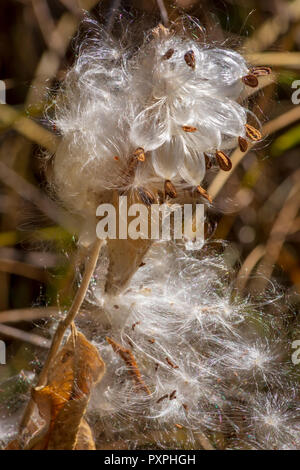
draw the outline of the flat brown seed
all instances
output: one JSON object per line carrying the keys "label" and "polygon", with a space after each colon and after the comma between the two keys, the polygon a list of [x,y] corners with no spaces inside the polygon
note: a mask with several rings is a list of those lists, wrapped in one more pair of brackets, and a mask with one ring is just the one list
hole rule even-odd
{"label": "flat brown seed", "polygon": [[192,126],[182,126],[182,129],[186,132],[193,133],[191,132],[196,132],[197,130],[197,128]]}
{"label": "flat brown seed", "polygon": [[167,60],[171,58],[173,55],[175,51],[173,48],[170,48],[162,57],[163,60]]}
{"label": "flat brown seed", "polygon": [[186,52],[184,56],[185,61],[188,66],[194,69],[195,67],[196,62],[195,61],[195,55],[193,50],[189,50],[191,51]]}
{"label": "flat brown seed", "polygon": [[210,195],[208,194],[206,190],[199,185],[196,188],[197,192],[203,197],[209,201],[211,203],[212,203],[212,199]]}
{"label": "flat brown seed", "polygon": [[155,201],[155,199],[152,193],[144,188],[138,188],[138,193],[141,200],[144,204],[148,206],[152,205]]}
{"label": "flat brown seed", "polygon": [[228,156],[223,152],[221,151],[217,151],[216,153],[216,157],[219,167],[224,171],[230,171],[232,168],[232,163]]}
{"label": "flat brown seed", "polygon": [[211,169],[212,165],[211,159],[209,157],[205,152],[204,155],[206,168],[207,170]]}
{"label": "flat brown seed", "polygon": [[132,326],[132,330],[134,330],[136,326],[140,324],[139,320],[138,322],[133,323]]}
{"label": "flat brown seed", "polygon": [[166,180],[164,186],[164,188],[165,194],[171,198],[176,198],[177,196],[177,192],[175,187],[171,181],[170,180]]}
{"label": "flat brown seed", "polygon": [[178,369],[178,366],[173,363],[167,356],[166,359],[166,360],[169,365],[174,369]]}
{"label": "flat brown seed", "polygon": [[172,400],[176,398],[176,390],[173,390],[170,395],[169,398],[171,400]]}
{"label": "flat brown seed", "polygon": [[242,80],[245,84],[246,85],[251,87],[254,88],[258,86],[258,80],[256,75],[252,74],[245,75],[247,76],[242,77]]}
{"label": "flat brown seed", "polygon": [[256,76],[264,76],[269,75],[272,73],[272,69],[270,67],[262,66],[259,66],[251,68],[250,73]]}
{"label": "flat brown seed", "polygon": [[164,395],[157,400],[156,403],[159,403],[165,399],[166,399],[168,398],[168,394],[167,394],[165,395]]}
{"label": "flat brown seed", "polygon": [[249,138],[254,141],[258,141],[261,140],[262,136],[261,132],[254,127],[249,124],[247,124],[245,125],[246,131],[246,133]]}
{"label": "flat brown seed", "polygon": [[140,161],[143,162],[145,161],[145,156],[144,149],[140,147],[136,149],[133,155]]}
{"label": "flat brown seed", "polygon": [[239,147],[242,152],[246,152],[248,148],[248,143],[246,139],[240,136],[238,139]]}

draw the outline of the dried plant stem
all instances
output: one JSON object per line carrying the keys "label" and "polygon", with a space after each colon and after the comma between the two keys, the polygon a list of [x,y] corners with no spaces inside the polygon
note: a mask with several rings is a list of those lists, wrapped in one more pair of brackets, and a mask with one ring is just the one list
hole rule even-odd
{"label": "dried plant stem", "polygon": [[116,17],[117,14],[121,4],[121,0],[114,0],[109,13],[109,17],[107,23],[107,31],[110,32],[112,31],[115,21]]}
{"label": "dried plant stem", "polygon": [[32,321],[38,319],[44,318],[48,318],[53,316],[57,317],[58,313],[58,307],[43,307],[41,308],[30,308],[10,310],[0,312],[0,324],[3,323],[9,322]]}
{"label": "dried plant stem", "polygon": [[294,0],[293,2],[285,3],[284,6],[279,13],[269,19],[259,27],[251,37],[244,42],[243,46],[243,50],[246,50],[256,52],[267,49],[275,42],[280,35],[285,33],[289,28],[291,23],[297,23],[300,18],[300,0]]}
{"label": "dried plant stem", "polygon": [[299,210],[300,204],[300,184],[298,183],[293,186],[273,226],[265,249],[265,253],[258,267],[259,277],[253,280],[250,285],[251,292],[256,292],[257,290],[262,291],[266,288],[273,271],[274,266],[277,261],[286,238],[291,228]]}
{"label": "dried plant stem", "polygon": [[[47,378],[50,366],[53,360],[56,356],[66,331],[70,327],[76,316],[85,298],[90,281],[95,269],[99,254],[104,242],[105,241],[97,239],[92,247],[90,255],[87,261],[82,281],[76,294],[69,311],[64,320],[60,322],[53,338],[49,353],[38,380],[36,387],[41,387],[45,386],[47,382]],[[33,399],[30,399],[20,425],[20,432],[25,430],[29,422],[35,405]]]}
{"label": "dried plant stem", "polygon": [[298,69],[300,68],[300,52],[263,52],[262,53],[248,54],[247,58],[250,63],[254,65],[261,65],[268,64],[268,66],[275,67],[289,68]]}
{"label": "dried plant stem", "polygon": [[16,339],[23,342],[30,343],[36,346],[48,349],[50,345],[50,341],[48,339],[38,335],[24,331],[20,329],[6,325],[1,324],[0,327],[0,334],[9,337]]}
{"label": "dried plant stem", "polygon": [[164,26],[168,27],[170,23],[169,22],[168,13],[163,0],[157,0],[157,4],[160,11],[162,21],[164,25]]}
{"label": "dried plant stem", "polygon": [[250,276],[254,268],[264,255],[265,253],[265,245],[258,245],[252,250],[245,260],[239,271],[236,281],[235,285],[238,290],[242,291],[246,286]]}
{"label": "dried plant stem", "polygon": [[1,104],[0,109],[0,121],[3,125],[8,127],[12,127],[16,130],[22,135],[46,149],[50,152],[54,153],[58,145],[60,139],[56,136],[31,119],[15,110],[13,107],[6,104]]}
{"label": "dried plant stem", "polygon": [[[77,232],[79,227],[74,217],[60,207],[35,186],[27,181],[27,180],[6,165],[0,160],[0,180],[6,185],[13,189],[18,195],[34,204],[51,219],[71,233]],[[1,112],[0,117],[1,119]]]}

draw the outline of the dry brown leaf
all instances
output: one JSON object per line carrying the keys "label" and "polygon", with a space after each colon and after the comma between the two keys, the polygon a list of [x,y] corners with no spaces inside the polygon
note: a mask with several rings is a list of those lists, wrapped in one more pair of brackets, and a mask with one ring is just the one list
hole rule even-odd
{"label": "dry brown leaf", "polygon": [[71,335],[66,344],[59,353],[49,372],[47,386],[33,390],[33,398],[45,423],[45,427],[33,437],[27,447],[35,450],[42,449],[54,450],[95,449],[95,445],[88,425],[83,418],[86,410],[92,388],[103,376],[105,369],[104,363],[95,347],[80,333],[76,333],[75,338]]}
{"label": "dry brown leaf", "polygon": [[21,447],[19,442],[16,438],[15,440],[11,441],[5,448],[4,450],[21,450]]}

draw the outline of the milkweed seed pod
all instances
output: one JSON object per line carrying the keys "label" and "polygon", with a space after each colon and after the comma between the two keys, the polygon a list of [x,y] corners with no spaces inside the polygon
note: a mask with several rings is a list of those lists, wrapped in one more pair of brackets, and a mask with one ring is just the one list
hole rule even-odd
{"label": "milkweed seed pod", "polygon": [[[94,392],[89,411],[100,437],[137,445],[157,438],[161,447],[176,446],[176,429],[181,425],[187,443],[194,448],[199,448],[193,440],[200,430],[213,438],[219,433],[223,435],[226,448],[259,448],[263,449],[300,448],[300,420],[297,385],[292,383],[291,367],[282,330],[276,327],[281,323],[278,305],[277,319],[266,314],[262,304],[237,297],[231,285],[231,276],[221,256],[203,256],[198,260],[193,254],[168,243],[159,243],[152,246],[145,258],[145,264],[137,270],[125,291],[112,298],[98,292],[102,304],[96,307],[94,321],[85,312],[78,319],[78,327],[97,344],[107,366],[107,374]],[[265,295],[264,302],[269,304],[278,300]],[[171,436],[175,436],[175,443],[170,443]],[[93,300],[94,287],[90,295]]]}
{"label": "milkweed seed pod", "polygon": [[[211,198],[201,186],[207,168],[214,162],[223,170],[229,171],[232,165],[227,153],[238,145],[244,152],[247,148],[247,140],[259,140],[261,136],[259,130],[247,123],[248,111],[241,99],[245,86],[257,86],[259,73],[250,71],[243,57],[237,52],[216,47],[178,35],[160,25],[145,36],[144,44],[137,48],[125,47],[123,39],[119,42],[100,32],[97,37],[80,47],[78,57],[72,69],[68,72],[57,102],[55,124],[63,136],[54,159],[54,185],[60,198],[72,209],[85,217],[94,216],[98,204],[112,200],[114,192],[126,194],[146,205],[150,205],[157,200],[160,193],[168,200],[184,203],[186,190],[193,191],[201,200],[211,202]],[[137,239],[136,250],[145,253],[149,244]],[[126,251],[127,242],[119,241],[123,246],[121,251]]]}

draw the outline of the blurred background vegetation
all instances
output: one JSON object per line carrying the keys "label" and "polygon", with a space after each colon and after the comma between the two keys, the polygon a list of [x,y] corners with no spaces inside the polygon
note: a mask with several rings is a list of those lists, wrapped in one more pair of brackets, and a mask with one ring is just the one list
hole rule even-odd
{"label": "blurred background vegetation", "polygon": [[[287,320],[293,326],[299,304],[300,282],[300,168],[300,106],[292,103],[293,82],[300,79],[300,0],[270,0],[141,0],[2,0],[0,20],[0,78],[6,85],[6,104],[0,104],[0,338],[6,342],[7,365],[0,365],[0,417],[5,418],[8,426],[19,406],[20,393],[25,397],[35,373],[39,371],[48,347],[58,307],[65,308],[69,303],[76,287],[76,268],[80,263],[80,256],[77,252],[72,217],[61,209],[47,189],[47,172],[52,170],[43,166],[44,151],[53,152],[58,135],[56,129],[50,128],[45,118],[45,111],[51,112],[56,90],[74,59],[74,42],[83,13],[82,8],[91,11],[100,23],[117,35],[120,17],[124,15],[137,24],[153,26],[163,19],[173,21],[183,12],[199,19],[208,41],[222,42],[241,50],[253,64],[272,66],[272,77],[262,77],[259,91],[250,90],[253,110],[262,122],[265,140],[245,155],[235,150],[233,157],[234,169],[230,174],[213,171],[208,177],[208,188],[214,198],[214,205],[209,214],[212,227],[216,226],[212,238],[230,241],[223,250],[229,264],[238,271],[236,286],[244,296],[253,293],[256,297],[267,288],[283,294]],[[0,442],[7,429],[0,429]]]}

